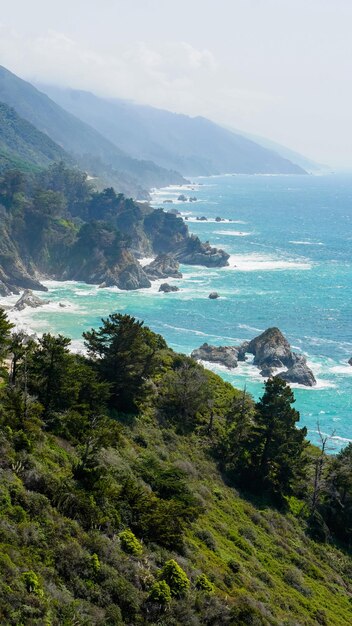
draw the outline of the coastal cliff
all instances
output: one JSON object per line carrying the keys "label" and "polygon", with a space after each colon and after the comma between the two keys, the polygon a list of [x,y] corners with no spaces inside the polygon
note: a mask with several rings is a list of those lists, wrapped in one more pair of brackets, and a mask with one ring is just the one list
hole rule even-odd
{"label": "coastal cliff", "polygon": [[168,255],[162,277],[172,276],[179,263],[203,265],[209,267],[221,267],[227,264],[228,254],[221,250],[217,250],[190,233],[182,219],[161,209],[154,209],[146,203],[139,203],[118,194],[111,187],[100,192],[91,188],[84,173],[70,169],[62,163],[51,166],[48,170],[29,176],[11,170],[4,173],[0,180],[0,207],[2,218],[0,237],[0,294],[18,293],[20,289],[46,289],[39,282],[38,276],[60,280],[74,280],[107,286],[115,286],[126,290],[151,287],[150,279],[157,278],[158,271],[149,268],[150,277],[137,260],[144,256]]}

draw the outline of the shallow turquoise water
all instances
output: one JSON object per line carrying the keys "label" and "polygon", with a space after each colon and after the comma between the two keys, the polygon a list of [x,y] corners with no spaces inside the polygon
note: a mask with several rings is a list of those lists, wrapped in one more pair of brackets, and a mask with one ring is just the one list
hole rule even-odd
{"label": "shallow turquoise water", "polygon": [[[225,345],[251,338],[269,326],[278,326],[296,349],[306,354],[319,382],[315,389],[295,388],[296,407],[301,413],[301,422],[308,426],[310,439],[316,441],[318,420],[323,433],[334,433],[333,445],[338,449],[352,438],[352,369],[347,362],[352,355],[352,284],[351,280],[352,200],[352,177],[331,175],[318,177],[227,176],[197,179],[194,189],[181,190],[187,195],[196,195],[199,202],[174,204],[184,213],[188,213],[190,230],[219,247],[225,248],[231,255],[230,267],[216,270],[196,267],[181,267],[185,277],[177,283],[182,291],[169,294],[157,294],[158,282],[152,289],[133,292],[107,290],[76,283],[48,283],[50,304],[41,310],[18,315],[19,322],[26,321],[37,332],[50,330],[65,333],[77,341],[84,330],[99,323],[100,318],[114,311],[124,311],[144,320],[154,330],[161,333],[174,349],[188,353],[205,341]],[[257,399],[263,391],[263,381],[253,366],[245,364],[234,370],[216,370],[226,379],[241,387],[245,384]],[[154,198],[156,206],[171,207],[160,203],[166,198],[176,199],[181,189],[170,189],[158,191]],[[219,300],[208,300],[208,293],[215,290],[222,294]],[[204,215],[214,221],[196,222],[193,218]],[[216,223],[214,219],[217,215],[234,221]],[[65,309],[57,305],[59,301],[66,305]]]}

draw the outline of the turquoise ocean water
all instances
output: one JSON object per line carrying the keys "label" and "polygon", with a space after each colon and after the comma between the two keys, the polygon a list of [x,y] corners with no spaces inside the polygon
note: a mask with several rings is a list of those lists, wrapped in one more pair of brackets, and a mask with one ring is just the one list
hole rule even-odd
{"label": "turquoise ocean water", "polygon": [[[168,209],[173,206],[189,217],[188,222],[190,230],[216,246],[224,248],[231,256],[229,268],[215,269],[185,266],[181,267],[184,277],[179,281],[169,280],[181,288],[178,293],[162,294],[157,293],[160,282],[154,283],[152,289],[127,292],[75,283],[48,282],[49,292],[44,296],[52,302],[39,310],[15,314],[18,325],[26,324],[36,332],[50,331],[63,333],[73,338],[77,347],[83,330],[98,325],[101,317],[115,311],[127,312],[143,320],[154,330],[162,334],[174,349],[187,353],[205,341],[220,345],[231,345],[253,337],[270,326],[278,326],[287,337],[294,348],[306,355],[318,381],[317,387],[313,389],[295,387],[296,407],[301,413],[301,422],[308,427],[310,440],[317,441],[317,422],[324,433],[335,433],[332,443],[336,450],[352,439],[352,368],[347,362],[352,355],[352,176],[330,175],[326,176],[224,176],[196,179],[189,188],[170,188],[158,191],[153,198],[154,205]],[[263,380],[254,366],[247,362],[234,370],[211,367],[238,387],[245,386],[257,398],[262,394]],[[181,192],[188,196],[197,196],[198,202],[178,203],[176,199]],[[215,290],[222,296],[217,300],[208,300],[208,293]],[[196,216],[208,217],[208,222],[196,222]],[[162,204],[163,199],[173,199],[174,205]],[[231,221],[215,222],[216,215]]]}

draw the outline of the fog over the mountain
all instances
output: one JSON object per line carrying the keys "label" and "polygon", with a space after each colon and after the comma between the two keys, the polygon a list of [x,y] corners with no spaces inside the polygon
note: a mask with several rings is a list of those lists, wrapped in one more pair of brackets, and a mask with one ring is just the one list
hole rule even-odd
{"label": "fog over the mountain", "polygon": [[33,0],[29,3],[19,0],[2,5],[0,21],[0,63],[26,79],[93,91],[99,95],[126,98],[190,115],[203,115],[225,125],[270,138],[321,162],[335,166],[352,167],[352,85],[350,78],[352,7],[350,0],[222,0],[89,0]]}

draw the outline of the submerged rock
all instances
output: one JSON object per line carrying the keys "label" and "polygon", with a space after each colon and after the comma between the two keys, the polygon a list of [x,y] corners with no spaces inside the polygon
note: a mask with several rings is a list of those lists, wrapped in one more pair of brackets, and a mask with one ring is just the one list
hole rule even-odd
{"label": "submerged rock", "polygon": [[31,289],[26,289],[21,296],[14,306],[14,309],[20,311],[24,309],[28,306],[28,307],[37,308],[44,305],[50,301],[43,300],[34,294]]}
{"label": "submerged rock", "polygon": [[159,288],[159,292],[163,292],[166,293],[175,292],[179,291],[179,288],[177,286],[171,285],[167,283],[162,283]]}
{"label": "submerged rock", "polygon": [[182,274],[179,270],[179,263],[172,255],[166,254],[159,254],[150,264],[144,267],[144,271],[150,280],[153,280],[171,277],[174,278],[182,278]]}
{"label": "submerged rock", "polygon": [[218,299],[220,296],[218,292],[211,292],[208,297],[210,299]]}
{"label": "submerged rock", "polygon": [[229,368],[233,368],[237,367],[237,355],[238,353],[236,347],[222,346],[213,346],[205,343],[191,353],[192,358],[198,360],[202,360],[221,364]]}

